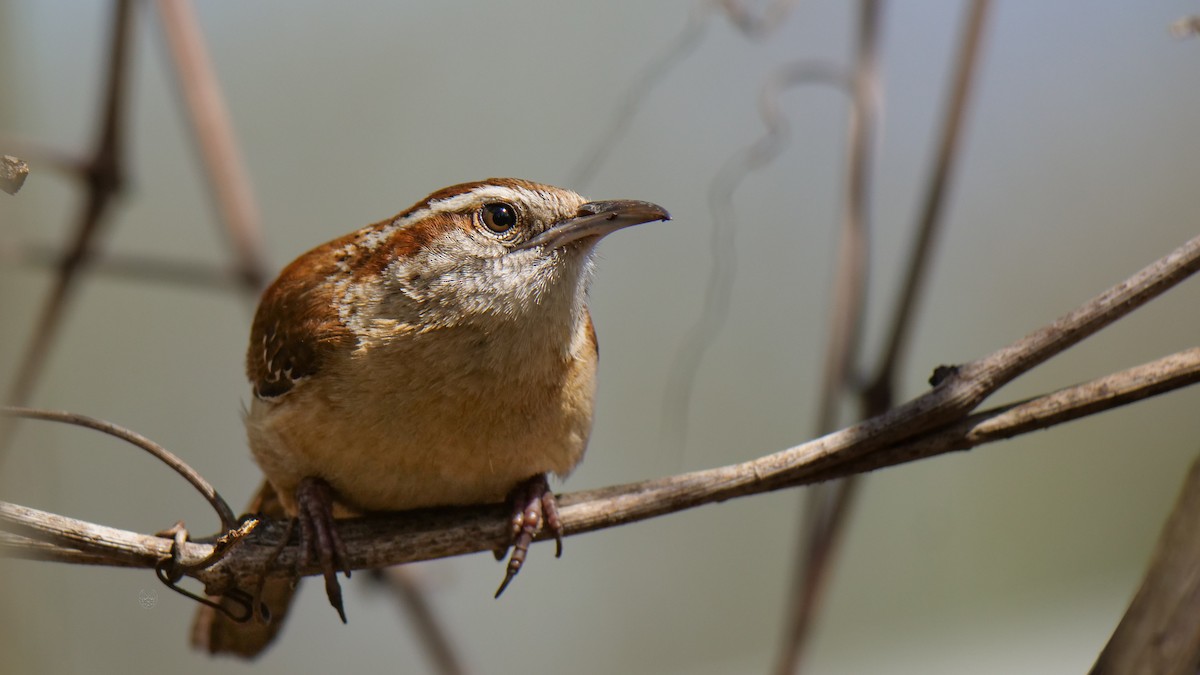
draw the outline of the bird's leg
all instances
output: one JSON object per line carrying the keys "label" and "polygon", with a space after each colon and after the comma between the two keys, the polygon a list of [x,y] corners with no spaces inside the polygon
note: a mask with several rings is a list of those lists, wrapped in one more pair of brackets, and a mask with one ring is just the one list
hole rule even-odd
{"label": "bird's leg", "polygon": [[302,479],[296,489],[297,517],[301,527],[301,563],[306,566],[316,563],[322,568],[327,596],[331,605],[336,609],[343,623],[347,623],[341,591],[336,572],[340,569],[350,578],[350,571],[346,549],[338,533],[333,514],[333,491],[327,482],[317,477],[307,477]]}
{"label": "bird's leg", "polygon": [[[561,557],[563,528],[559,517],[556,500],[550,488],[545,474],[539,474],[522,482],[510,493],[509,500],[512,507],[511,540],[512,553],[509,559],[505,578],[494,596],[499,597],[521,569],[530,545],[539,532],[545,527],[554,535],[556,542],[556,557]],[[502,559],[507,551],[507,547],[496,551],[497,559]]]}

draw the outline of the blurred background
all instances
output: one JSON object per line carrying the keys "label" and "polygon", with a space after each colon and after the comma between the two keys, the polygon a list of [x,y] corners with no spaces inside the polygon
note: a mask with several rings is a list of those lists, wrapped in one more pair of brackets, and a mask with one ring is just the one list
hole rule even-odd
{"label": "blurred background", "polygon": [[[315,244],[396,213],[441,186],[493,176],[517,176],[573,188],[595,198],[646,198],[669,208],[675,220],[621,233],[603,242],[592,306],[602,348],[597,420],[587,459],[559,489],[571,491],[744,461],[812,437],[845,172],[846,96],[827,87],[792,88],[779,99],[791,131],[776,157],[732,192],[732,242],[717,257],[736,266],[730,311],[700,362],[683,420],[668,419],[667,384],[686,333],[700,318],[711,272],[714,177],[763,132],[758,93],[781,67],[801,59],[851,64],[855,3],[797,2],[765,37],[750,38],[721,13],[685,1],[369,3],[217,1],[195,3],[259,204],[273,272]],[[929,288],[900,381],[902,400],[921,393],[933,366],[981,357],[1063,314],[1197,234],[1200,42],[1172,39],[1167,26],[1200,7],[1191,1],[994,4]],[[868,476],[807,662],[811,673],[1053,673],[1085,671],[1102,648],[1136,587],[1186,467],[1200,448],[1200,390],[1185,390],[1051,430]],[[561,561],[541,544],[502,601],[491,599],[503,567],[484,554],[411,566],[471,672],[762,673],[771,668],[783,629],[801,498],[796,490],[743,499],[569,539]],[[240,293],[91,275],[80,287],[31,402],[108,419],[148,435],[184,458],[240,508],[261,479],[245,448],[239,413],[249,397],[241,367],[253,304]],[[391,597],[359,575],[346,585],[349,626],[340,625],[316,583],[307,583],[280,642],[253,666],[191,652],[186,637],[195,606],[142,572],[0,559],[0,672],[429,672],[429,663]],[[882,16],[882,111],[870,203],[873,233],[866,354],[877,353],[929,168],[966,3],[915,1],[889,5]],[[101,237],[103,252],[223,264],[231,258],[188,131],[153,4],[136,11],[128,136],[129,187]],[[204,535],[218,527],[206,503],[162,465],[113,440],[74,428],[27,421],[0,466],[0,499],[132,530],[154,532],[180,519]],[[94,138],[112,3],[6,1],[0,7],[0,136],[82,154]],[[1193,280],[1003,389],[989,404],[1045,392],[1194,346],[1200,331],[1200,286]],[[32,174],[17,197],[0,196],[0,251],[59,246],[69,239],[82,195],[75,182],[31,159]],[[0,257],[0,385],[12,382],[53,274]],[[642,90],[621,134],[609,133],[628,95],[691,26],[696,38],[651,87]],[[580,171],[599,143],[611,150],[589,178]]]}

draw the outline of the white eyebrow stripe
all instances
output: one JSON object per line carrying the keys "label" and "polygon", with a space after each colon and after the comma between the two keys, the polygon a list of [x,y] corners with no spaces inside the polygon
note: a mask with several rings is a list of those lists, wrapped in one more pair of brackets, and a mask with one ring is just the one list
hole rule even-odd
{"label": "white eyebrow stripe", "polygon": [[481,185],[461,194],[435,201],[400,218],[394,220],[378,230],[366,233],[360,241],[347,245],[347,250],[357,247],[369,252],[374,250],[390,239],[395,232],[432,215],[458,211],[474,203],[492,200],[514,202],[534,203],[549,197],[546,193],[521,187],[496,185]]}
{"label": "white eyebrow stripe", "polygon": [[430,203],[427,207],[419,209],[396,221],[397,226],[402,227],[408,223],[417,221],[436,214],[458,211],[474,203],[490,200],[530,202],[544,197],[540,193],[523,188],[517,187],[490,185],[485,185],[473,189],[467,192]]}

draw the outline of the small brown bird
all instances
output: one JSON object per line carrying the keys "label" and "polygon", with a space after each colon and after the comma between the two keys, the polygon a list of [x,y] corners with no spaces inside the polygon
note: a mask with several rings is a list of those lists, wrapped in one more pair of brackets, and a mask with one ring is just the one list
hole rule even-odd
{"label": "small brown bird", "polygon": [[[571,191],[516,179],[491,179],[442,189],[398,215],[315,248],[291,263],[263,294],[252,328],[246,368],[255,394],[245,419],[251,451],[267,478],[249,509],[270,517],[297,519],[304,540],[324,569],[328,596],[345,621],[335,572],[344,565],[334,519],[368,512],[511,501],[513,506],[513,552],[500,594],[519,569],[532,540],[543,526],[561,536],[547,473],[566,476],[582,458],[592,425],[598,343],[586,302],[596,242],[617,228],[670,218],[663,208],[643,201],[588,201]],[[271,622],[239,624],[208,607],[199,610],[192,643],[211,652],[255,656],[277,633],[294,591],[294,581],[271,578],[262,591]]]}

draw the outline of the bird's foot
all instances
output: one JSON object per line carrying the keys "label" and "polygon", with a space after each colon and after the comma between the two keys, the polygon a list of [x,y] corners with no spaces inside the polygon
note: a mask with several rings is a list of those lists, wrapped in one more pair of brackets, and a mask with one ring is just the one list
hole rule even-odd
{"label": "bird's foot", "polygon": [[347,623],[337,573],[340,568],[348,579],[351,575],[346,549],[338,533],[333,514],[333,490],[327,482],[317,477],[306,477],[296,487],[297,516],[301,529],[301,563],[306,566],[318,563],[323,572],[326,592],[330,603],[337,611],[343,623]]}
{"label": "bird's foot", "polygon": [[[556,501],[545,474],[540,474],[522,482],[510,493],[509,502],[512,506],[511,543],[512,553],[509,558],[505,578],[494,596],[498,598],[521,569],[532,541],[543,528],[548,529],[554,535],[556,542],[556,557],[561,557],[563,528],[560,520]],[[503,558],[509,548],[505,547],[495,551],[498,560]]]}

